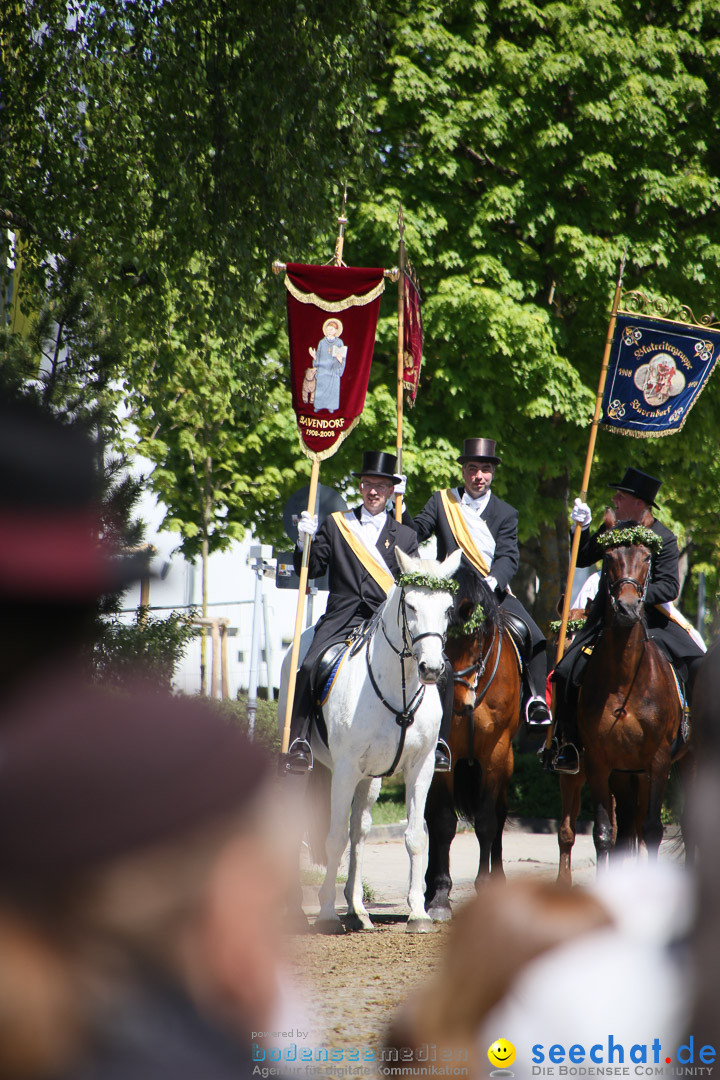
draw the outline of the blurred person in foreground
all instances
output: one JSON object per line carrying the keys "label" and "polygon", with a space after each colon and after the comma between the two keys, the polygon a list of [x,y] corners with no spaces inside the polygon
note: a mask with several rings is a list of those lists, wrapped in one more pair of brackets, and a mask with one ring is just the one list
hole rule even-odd
{"label": "blurred person in foreground", "polygon": [[200,699],[175,699],[140,690],[122,694],[67,684],[16,697],[0,732],[0,1076],[5,1080],[237,1080],[253,1075],[252,1043],[262,1044],[261,1033],[296,1030],[298,1019],[283,984],[280,926],[288,882],[282,811],[265,755]]}
{"label": "blurred person in foreground", "polygon": [[[673,1056],[684,1039],[691,999],[687,936],[693,913],[692,884],[675,862],[628,864],[611,868],[590,887],[569,889],[528,877],[484,884],[480,893],[457,914],[438,973],[413,995],[397,1013],[386,1036],[386,1053],[406,1061],[405,1077],[422,1076],[427,1060],[450,1063],[478,1080],[489,1075],[526,1077],[543,1072],[558,1075],[558,1063],[577,1072],[622,1072],[622,1064],[632,1073],[644,1056],[649,1068]],[[489,1071],[502,1060],[489,1057],[500,1042],[503,1054],[509,1044],[508,1070]]]}
{"label": "blurred person in foreground", "polygon": [[0,401],[0,705],[27,681],[39,677],[44,669],[62,670],[89,653],[98,631],[101,596],[120,592],[146,572],[147,557],[142,554],[122,555],[118,537],[110,538],[103,508],[99,449],[80,425],[66,425],[29,401],[9,398]]}

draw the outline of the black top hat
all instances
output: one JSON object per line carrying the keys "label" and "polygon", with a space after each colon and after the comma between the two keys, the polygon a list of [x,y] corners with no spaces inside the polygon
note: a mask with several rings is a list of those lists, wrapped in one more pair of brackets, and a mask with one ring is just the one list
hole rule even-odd
{"label": "black top hat", "polygon": [[364,475],[382,477],[392,479],[393,483],[399,483],[402,477],[396,474],[397,464],[397,459],[395,455],[386,452],[366,451],[363,455],[361,470],[352,474],[353,476],[360,477]]}
{"label": "black top hat", "polygon": [[502,460],[495,454],[496,444],[496,440],[481,438],[464,439],[463,453],[457,460],[462,464],[471,461],[488,461],[494,464],[499,464]]}
{"label": "black top hat", "polygon": [[652,506],[657,506],[655,499],[663,481],[634,468],[628,467],[621,481],[614,483],[609,483],[608,486],[631,494]]}
{"label": "black top hat", "polygon": [[81,427],[63,424],[28,401],[11,400],[0,403],[0,595],[29,600],[85,602],[106,593],[120,591],[147,572],[148,555],[140,553],[126,556],[104,537],[101,516],[102,487],[98,463],[98,449]]}

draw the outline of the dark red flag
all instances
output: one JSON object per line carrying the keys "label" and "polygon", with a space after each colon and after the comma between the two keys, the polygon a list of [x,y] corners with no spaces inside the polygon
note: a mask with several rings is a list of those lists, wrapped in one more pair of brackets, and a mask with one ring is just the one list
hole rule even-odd
{"label": "dark red flag", "polygon": [[331,456],[356,424],[363,410],[372,359],[381,293],[384,288],[384,272],[382,268],[356,268],[340,266],[317,266],[288,263],[286,276],[292,399],[303,450],[309,457],[320,460]]}
{"label": "dark red flag", "polygon": [[403,360],[403,386],[406,392],[407,403],[412,407],[416,399],[422,359],[423,335],[420,294],[418,287],[410,276],[404,272]]}

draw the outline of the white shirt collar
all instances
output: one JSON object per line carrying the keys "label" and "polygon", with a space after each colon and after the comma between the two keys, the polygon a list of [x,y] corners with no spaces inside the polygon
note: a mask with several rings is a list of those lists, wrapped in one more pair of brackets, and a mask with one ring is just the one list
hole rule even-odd
{"label": "white shirt collar", "polygon": [[489,501],[491,494],[491,490],[488,490],[486,493],[476,498],[471,497],[465,490],[462,497],[462,503],[470,508],[479,515],[483,513]]}
{"label": "white shirt collar", "polygon": [[360,523],[363,526],[371,526],[379,535],[385,525],[386,519],[386,513],[384,510],[375,515],[371,514],[364,505],[361,506]]}

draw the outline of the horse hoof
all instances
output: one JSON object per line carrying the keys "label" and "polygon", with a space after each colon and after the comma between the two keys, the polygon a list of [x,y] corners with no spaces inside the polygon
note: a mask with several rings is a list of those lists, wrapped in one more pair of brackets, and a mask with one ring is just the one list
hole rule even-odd
{"label": "horse hoof", "polygon": [[366,931],[375,929],[374,925],[368,916],[363,917],[355,913],[348,915],[344,922],[346,931]]}
{"label": "horse hoof", "polygon": [[422,934],[430,932],[434,929],[432,920],[429,918],[409,918],[406,928],[406,932],[411,933],[418,933]]}
{"label": "horse hoof", "polygon": [[327,935],[340,935],[345,933],[345,929],[343,925],[337,917],[333,919],[317,919],[313,928],[315,933]]}
{"label": "horse hoof", "polygon": [[450,906],[444,907],[445,906],[428,908],[428,915],[433,922],[446,922],[452,920],[452,912]]}

